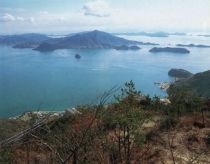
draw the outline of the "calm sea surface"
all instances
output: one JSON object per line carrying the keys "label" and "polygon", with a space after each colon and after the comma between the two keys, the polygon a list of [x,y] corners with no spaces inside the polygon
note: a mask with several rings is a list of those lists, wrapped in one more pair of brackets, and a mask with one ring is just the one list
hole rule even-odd
{"label": "calm sea surface", "polygon": [[[63,110],[69,107],[73,107],[79,105],[96,103],[99,96],[105,91],[116,85],[121,87],[127,81],[132,80],[135,82],[137,89],[141,90],[143,93],[152,95],[165,96],[166,94],[153,84],[154,82],[171,81],[167,74],[168,70],[172,68],[181,68],[186,69],[194,73],[210,69],[210,48],[187,48],[192,52],[189,54],[177,54],[165,53],[153,54],[148,52],[151,46],[141,46],[142,49],[137,51],[98,50],[76,50],[72,49],[64,50],[59,50],[49,53],[42,53],[28,49],[15,49],[5,46],[0,46],[0,117],[4,117],[13,116],[25,111],[36,110],[40,107],[43,110]],[[173,46],[179,43],[189,44],[189,43],[210,45],[210,39],[205,37],[185,36],[172,36],[165,38],[153,38],[138,36],[120,36],[125,38],[142,41],[146,41],[158,43],[162,46]],[[75,53],[78,53],[83,57],[79,60],[74,58]]]}

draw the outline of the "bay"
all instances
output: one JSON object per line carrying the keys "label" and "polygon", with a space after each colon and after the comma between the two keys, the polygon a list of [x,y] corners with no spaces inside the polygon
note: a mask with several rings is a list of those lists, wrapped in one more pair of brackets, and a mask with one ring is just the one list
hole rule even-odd
{"label": "bay", "polygon": [[[172,80],[167,74],[171,68],[182,68],[194,73],[204,71],[210,69],[210,48],[187,48],[192,52],[189,54],[179,54],[163,53],[153,54],[148,51],[154,46],[141,46],[142,49],[135,51],[120,51],[108,49],[89,49],[79,50],[73,49],[61,50],[57,50],[53,52],[45,53],[34,51],[30,49],[16,49],[6,46],[0,46],[0,117],[8,117],[16,115],[26,111],[30,111],[39,109],[44,110],[52,110],[56,111],[79,105],[97,103],[97,98],[105,92],[114,86],[122,86],[127,81],[133,80],[137,89],[142,91],[144,94],[157,95],[162,97],[167,96],[165,92],[161,91],[158,87],[154,85],[154,82],[170,81]],[[172,36],[165,38],[153,38],[138,36],[120,36],[128,39],[158,43],[162,46],[175,46],[175,44],[205,44],[210,45],[210,41],[206,37],[184,36]],[[75,59],[75,53],[81,54],[81,59]]]}

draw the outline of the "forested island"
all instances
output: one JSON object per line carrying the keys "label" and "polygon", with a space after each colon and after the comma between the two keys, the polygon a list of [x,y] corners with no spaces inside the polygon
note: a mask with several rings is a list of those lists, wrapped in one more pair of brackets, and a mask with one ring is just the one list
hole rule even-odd
{"label": "forested island", "polygon": [[97,30],[93,30],[95,31],[83,32],[74,34],[65,36],[65,37],[56,38],[52,38],[46,35],[40,34],[33,34],[35,33],[30,34],[10,35],[4,35],[0,36],[0,44],[4,45],[8,45],[13,47],[16,48],[31,48],[38,51],[42,52],[46,52],[53,51],[57,49],[133,49],[141,49],[137,46],[140,45],[159,45],[156,43],[144,42],[129,40],[110,34],[109,33]]}
{"label": "forested island", "polygon": [[151,49],[150,48],[149,52],[154,53],[159,53],[163,52],[176,53],[181,54],[190,53],[190,51],[188,49],[184,48],[170,47],[155,47]]}

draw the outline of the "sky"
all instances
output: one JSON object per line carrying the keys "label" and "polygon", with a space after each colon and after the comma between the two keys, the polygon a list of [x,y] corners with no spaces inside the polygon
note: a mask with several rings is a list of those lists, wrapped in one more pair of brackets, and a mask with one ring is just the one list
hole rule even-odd
{"label": "sky", "polygon": [[142,31],[151,32],[163,31],[172,32],[195,32],[210,33],[210,0],[0,0],[0,34],[7,34],[22,33],[35,32],[53,34],[62,34],[75,32],[86,31],[97,29],[109,32],[138,32]]}

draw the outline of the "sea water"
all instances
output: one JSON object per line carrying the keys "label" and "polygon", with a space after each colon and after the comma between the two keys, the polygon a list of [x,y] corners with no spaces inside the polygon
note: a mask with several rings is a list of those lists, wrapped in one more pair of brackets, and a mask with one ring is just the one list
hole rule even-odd
{"label": "sea water", "polygon": [[[137,89],[141,91],[145,94],[161,96],[162,97],[166,96],[165,92],[160,90],[153,82],[172,81],[168,75],[168,71],[172,68],[180,68],[185,69],[194,73],[210,69],[210,48],[187,48],[191,52],[187,54],[159,53],[153,54],[148,51],[154,46],[141,46],[140,50],[131,51],[108,49],[72,49],[58,50],[51,52],[42,53],[29,49],[17,49],[7,46],[0,46],[0,117],[7,117],[16,115],[26,111],[45,110],[52,110],[56,111],[80,105],[89,104],[96,104],[104,92],[115,86],[122,87],[125,82],[132,80],[135,84]],[[161,46],[174,46],[177,44],[205,44],[210,45],[209,38],[193,36],[172,36],[164,38],[156,38],[137,36],[120,36],[129,39],[157,43]],[[80,54],[80,59],[75,58],[76,53]]]}

